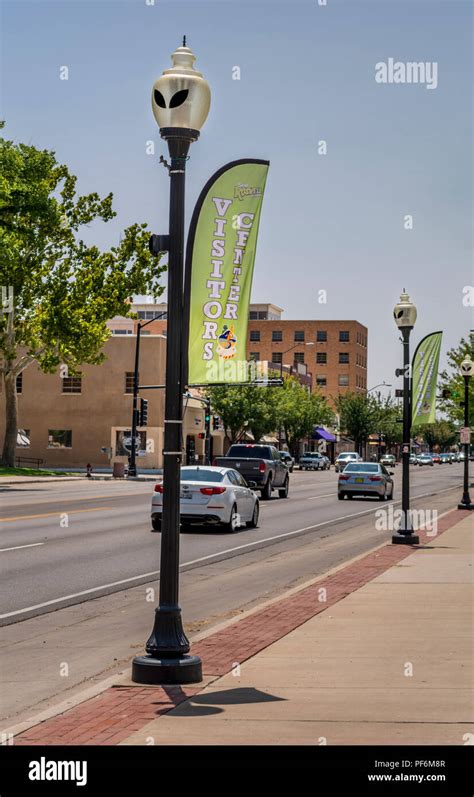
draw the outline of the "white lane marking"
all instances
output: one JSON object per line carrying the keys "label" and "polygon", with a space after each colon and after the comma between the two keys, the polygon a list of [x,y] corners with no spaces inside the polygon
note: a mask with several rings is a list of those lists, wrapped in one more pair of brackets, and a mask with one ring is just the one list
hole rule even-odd
{"label": "white lane marking", "polygon": [[45,543],[41,542],[39,543],[29,544],[2,549],[0,549],[0,552],[4,552],[9,551],[16,550],[44,545],[44,544]]}
{"label": "white lane marking", "polygon": [[311,496],[313,497],[306,498],[306,500],[315,500],[319,498],[334,496],[338,494],[335,492],[333,493],[320,495],[316,496]]}
{"label": "white lane marking", "polygon": [[[302,532],[310,530],[365,514],[369,514],[376,511],[375,506],[369,509],[325,521],[320,523],[271,537],[256,540],[252,542],[221,551],[180,564],[180,569],[190,565],[206,561],[220,556],[267,542],[286,538]],[[3,619],[25,613],[37,609],[56,604],[64,601],[123,584],[158,575],[160,571],[158,570],[131,577],[65,596],[11,612],[0,615],[0,619]],[[436,495],[448,491],[456,489],[452,487],[437,491]],[[433,493],[429,493],[418,496],[411,496],[417,499],[433,495]],[[388,501],[386,505],[401,503],[401,499],[397,501]]]}

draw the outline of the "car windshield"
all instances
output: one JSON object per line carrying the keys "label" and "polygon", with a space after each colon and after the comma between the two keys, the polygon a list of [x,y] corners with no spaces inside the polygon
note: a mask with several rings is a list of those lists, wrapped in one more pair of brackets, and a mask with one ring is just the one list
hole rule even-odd
{"label": "car windshield", "polygon": [[357,455],[356,454],[348,453],[343,453],[345,454],[340,454],[338,458],[341,459],[345,459],[356,458]]}
{"label": "car windshield", "polygon": [[220,482],[223,480],[224,474],[218,471],[202,468],[183,468],[181,471],[181,481],[191,481],[214,482]]}
{"label": "car windshield", "polygon": [[261,459],[272,458],[268,446],[248,445],[233,445],[228,453],[233,458],[239,457],[246,458],[256,458]]}
{"label": "car windshield", "polygon": [[380,467],[376,464],[366,463],[352,463],[348,464],[344,470],[344,473],[351,472],[378,472]]}

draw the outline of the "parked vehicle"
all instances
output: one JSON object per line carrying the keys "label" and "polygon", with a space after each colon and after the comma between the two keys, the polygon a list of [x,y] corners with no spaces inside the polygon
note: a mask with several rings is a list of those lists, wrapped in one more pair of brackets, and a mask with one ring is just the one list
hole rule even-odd
{"label": "parked vehicle", "polygon": [[379,463],[357,462],[350,462],[346,466],[338,478],[338,499],[342,500],[347,496],[350,500],[355,495],[361,495],[368,496],[375,495],[382,501],[393,498],[393,491],[394,487],[392,478],[393,472],[389,472],[384,465]]}
{"label": "parked vehicle", "polygon": [[324,470],[328,468],[327,462],[327,458],[323,456],[317,452],[307,452],[301,456],[299,460],[299,466],[300,470]]}
{"label": "parked vehicle", "polygon": [[452,455],[449,453],[441,453],[440,456],[440,460],[441,464],[452,464],[453,462]]}
{"label": "parked vehicle", "polygon": [[436,452],[431,455],[434,464],[441,464],[441,458],[440,454]]}
{"label": "parked vehicle", "polygon": [[[239,472],[229,468],[206,466],[189,466],[181,468],[181,486],[180,509],[182,525],[199,523],[220,525],[223,530],[231,532],[244,523],[250,528],[257,528],[259,516],[259,500],[253,489],[254,482],[247,483]],[[152,498],[151,518],[153,531],[161,531],[164,483],[157,481]]]}
{"label": "parked vehicle", "polygon": [[417,465],[418,463],[418,459],[417,455],[413,454],[411,454],[409,458],[409,463],[413,465]]}
{"label": "parked vehicle", "polygon": [[232,444],[225,457],[216,457],[212,464],[219,467],[230,468],[237,471],[247,480],[255,481],[255,488],[261,491],[262,498],[266,500],[270,499],[273,490],[278,489],[279,498],[287,498],[289,491],[289,469],[281,460],[279,451],[273,445],[259,444]]}
{"label": "parked vehicle", "polygon": [[385,454],[379,459],[379,463],[387,467],[395,467],[397,463],[396,464],[396,459],[394,455],[390,454]]}
{"label": "parked vehicle", "polygon": [[330,470],[331,464],[330,458],[323,454],[322,457],[325,462],[325,469]]}
{"label": "parked vehicle", "polygon": [[281,461],[287,466],[291,474],[293,471],[295,461],[293,457],[286,451],[281,451],[279,452]]}
{"label": "parked vehicle", "polygon": [[335,472],[338,473],[344,470],[345,466],[350,462],[361,462],[362,458],[360,456],[357,452],[341,452],[338,456],[335,461]]}
{"label": "parked vehicle", "polygon": [[422,454],[417,457],[418,463],[416,463],[420,466],[434,466],[434,463],[431,455],[429,454]]}

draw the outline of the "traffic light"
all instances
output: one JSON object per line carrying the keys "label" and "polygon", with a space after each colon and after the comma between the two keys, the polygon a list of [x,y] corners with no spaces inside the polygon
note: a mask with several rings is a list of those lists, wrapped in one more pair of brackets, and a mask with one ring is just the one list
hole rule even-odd
{"label": "traffic light", "polygon": [[217,415],[213,415],[213,430],[215,430],[219,427],[220,417]]}
{"label": "traffic light", "polygon": [[200,439],[204,439],[206,438],[206,434],[203,432],[199,432],[198,434],[198,438]]}
{"label": "traffic light", "polygon": [[404,393],[403,389],[396,389],[395,392],[395,397],[399,398],[403,397]]}
{"label": "traffic light", "polygon": [[148,423],[148,400],[144,399],[140,399],[140,403],[139,426],[142,427],[146,427]]}
{"label": "traffic light", "polygon": [[205,424],[208,425],[209,425],[211,416],[209,410],[206,410],[205,415]]}
{"label": "traffic light", "polygon": [[447,399],[451,398],[451,390],[447,388],[443,388],[442,391],[441,398],[443,399]]}

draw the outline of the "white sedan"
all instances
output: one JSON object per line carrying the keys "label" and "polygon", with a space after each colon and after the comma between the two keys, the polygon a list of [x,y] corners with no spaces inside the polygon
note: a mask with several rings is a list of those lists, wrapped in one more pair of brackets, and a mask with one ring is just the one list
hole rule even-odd
{"label": "white sedan", "polygon": [[[180,515],[182,524],[192,524],[196,523],[217,524],[226,531],[231,532],[245,524],[250,528],[257,528],[259,516],[259,499],[252,489],[253,483],[248,484],[239,472],[231,468],[207,466],[188,466],[181,469]],[[164,486],[163,482],[158,482],[155,486],[152,499],[151,520],[154,531],[161,531]]]}

